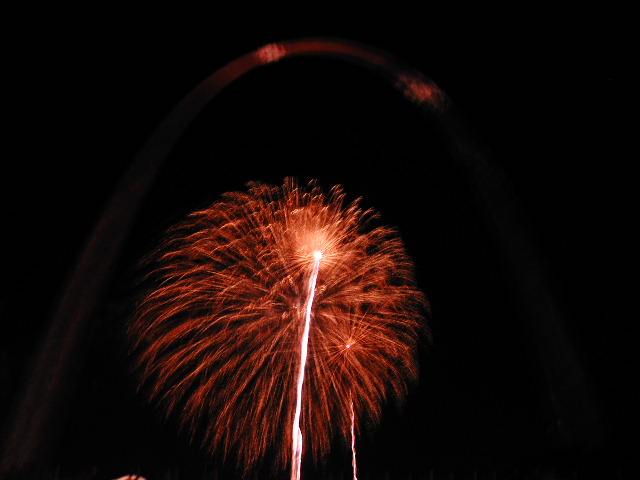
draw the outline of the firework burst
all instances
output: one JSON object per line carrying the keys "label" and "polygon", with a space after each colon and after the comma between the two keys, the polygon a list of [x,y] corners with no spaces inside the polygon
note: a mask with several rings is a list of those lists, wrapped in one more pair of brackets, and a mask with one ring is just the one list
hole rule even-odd
{"label": "firework burst", "polygon": [[[327,453],[336,434],[352,446],[354,422],[379,421],[383,404],[390,396],[399,401],[406,394],[408,383],[417,377],[416,346],[425,330],[426,299],[415,284],[413,266],[394,230],[383,226],[371,227],[374,212],[359,208],[358,200],[348,205],[340,186],[324,194],[315,182],[301,188],[294,179],[286,179],[282,187],[250,182],[248,191],[228,193],[210,207],[192,214],[169,232],[166,241],[146,259],[152,286],[142,298],[128,330],[135,346],[138,369],[152,399],[162,405],[168,415],[176,414],[193,436],[202,434],[205,447],[234,455],[245,469],[251,469],[269,450],[276,452],[280,467],[293,462],[294,423],[297,415],[305,449],[320,461]],[[301,360],[301,340],[307,326],[308,354]],[[296,397],[300,369],[304,375],[303,401]]]}

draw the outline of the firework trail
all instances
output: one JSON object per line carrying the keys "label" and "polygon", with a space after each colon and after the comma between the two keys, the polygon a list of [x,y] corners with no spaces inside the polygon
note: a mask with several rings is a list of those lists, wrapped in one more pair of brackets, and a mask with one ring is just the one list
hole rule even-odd
{"label": "firework trail", "polygon": [[303,437],[299,426],[305,370],[308,352],[308,344],[313,303],[319,271],[320,261],[323,255],[321,251],[313,251],[314,261],[313,269],[309,283],[305,305],[305,325],[301,343],[301,352],[296,394],[296,406],[294,418],[292,434],[293,438],[292,453],[292,469],[291,480],[299,480],[300,474],[302,455],[302,447]]}
{"label": "firework trail", "polygon": [[351,405],[351,443],[352,457],[353,479],[357,480],[357,466],[356,459],[355,436],[355,412],[352,399],[350,403]]}
{"label": "firework trail", "polygon": [[171,230],[162,245],[145,260],[148,286],[129,327],[139,372],[151,400],[161,405],[168,416],[176,414],[193,437],[201,436],[205,447],[234,457],[247,472],[272,452],[280,469],[289,464],[298,475],[303,446],[317,462],[329,453],[331,440],[338,434],[347,446],[353,442],[355,415],[371,424],[378,422],[383,404],[389,399],[402,400],[410,382],[417,378],[416,346],[425,330],[426,298],[415,285],[413,265],[394,229],[372,225],[375,213],[361,209],[357,201],[347,204],[341,187],[334,187],[327,195],[313,182],[301,188],[294,179],[286,179],[282,187],[250,182],[248,191],[228,193],[210,207],[192,214]]}

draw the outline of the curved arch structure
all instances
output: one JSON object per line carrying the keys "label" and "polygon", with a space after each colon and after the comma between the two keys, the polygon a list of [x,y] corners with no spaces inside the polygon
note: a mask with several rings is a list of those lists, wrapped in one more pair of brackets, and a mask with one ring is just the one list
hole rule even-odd
{"label": "curved arch structure", "polygon": [[493,230],[510,264],[528,313],[530,332],[536,341],[545,379],[550,387],[553,406],[559,423],[563,424],[561,435],[572,444],[579,438],[597,438],[592,406],[579,362],[563,331],[563,322],[542,261],[517,213],[518,203],[505,176],[489,157],[455,111],[452,102],[436,84],[420,72],[404,64],[386,52],[361,44],[339,39],[312,38],[272,43],[240,57],[215,72],[184,98],[154,131],[118,184],[104,212],[81,254],[53,318],[32,375],[23,393],[15,418],[4,438],[5,445],[0,471],[19,471],[46,457],[46,439],[65,395],[63,379],[73,364],[77,363],[91,313],[106,288],[113,267],[132,228],[141,205],[165,160],[178,140],[201,110],[218,94],[237,79],[259,67],[298,57],[329,57],[362,66],[385,79],[432,121],[446,143],[451,154],[469,179],[480,209]]}

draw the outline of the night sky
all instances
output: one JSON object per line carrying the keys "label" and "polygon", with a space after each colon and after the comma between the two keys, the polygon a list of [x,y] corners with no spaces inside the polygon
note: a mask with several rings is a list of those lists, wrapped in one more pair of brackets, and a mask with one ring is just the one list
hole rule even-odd
{"label": "night sky", "polygon": [[[136,384],[128,369],[123,326],[135,300],[136,264],[167,228],[197,208],[209,205],[223,192],[243,189],[252,179],[280,184],[285,176],[318,180],[325,189],[340,183],[349,196],[380,212],[382,223],[396,227],[416,265],[418,282],[430,301],[433,344],[420,351],[421,377],[401,411],[388,406],[382,424],[360,438],[360,467],[364,475],[390,471],[396,476],[429,472],[577,470],[583,473],[631,471],[637,423],[637,397],[629,392],[638,375],[630,366],[635,347],[630,306],[634,209],[632,155],[622,144],[631,128],[622,120],[629,91],[620,51],[623,33],[613,28],[612,15],[590,15],[590,23],[573,22],[572,16],[520,15],[506,26],[501,22],[422,21],[399,14],[392,30],[378,23],[309,25],[285,21],[286,26],[230,29],[223,18],[148,25],[149,21],[28,24],[22,32],[22,49],[9,54],[8,131],[4,173],[3,287],[0,293],[0,399],[2,428],[8,429],[29,370],[75,262],[117,182],[153,130],[184,96],[224,64],[269,42],[312,36],[340,37],[381,48],[429,76],[452,98],[495,163],[504,171],[520,203],[516,208],[541,256],[562,313],[562,325],[585,379],[587,395],[576,403],[593,405],[594,413],[558,411],[554,391],[542,374],[543,355],[536,347],[510,267],[478,208],[469,184],[432,124],[383,80],[358,67],[331,59],[297,59],[259,69],[236,82],[210,103],[179,142],[149,194],[93,318],[76,374],[69,374],[67,397],[51,437],[46,461],[70,476],[94,470],[98,479],[138,472],[152,480],[172,470],[190,479],[216,467],[218,459],[209,460],[135,393]],[[348,452],[331,458],[329,471],[349,470]]]}

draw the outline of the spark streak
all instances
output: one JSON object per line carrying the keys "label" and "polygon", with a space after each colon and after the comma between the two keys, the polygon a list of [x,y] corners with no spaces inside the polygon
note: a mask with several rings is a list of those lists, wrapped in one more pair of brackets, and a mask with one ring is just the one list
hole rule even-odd
{"label": "spark streak", "polygon": [[305,325],[302,337],[301,346],[301,353],[297,385],[297,389],[296,406],[293,425],[292,438],[292,453],[293,459],[291,473],[291,480],[299,480],[300,476],[303,442],[303,438],[300,426],[300,419],[304,378],[306,364],[308,352],[308,344],[312,310],[320,264],[323,252],[315,251],[313,269],[309,284],[306,301],[305,316]]}
{"label": "spark streak", "polygon": [[[353,402],[353,398],[350,402],[351,412],[351,440],[352,460],[353,476],[353,480],[357,480],[357,467],[356,458],[355,435],[355,411]],[[349,345],[346,346],[349,348]]]}

